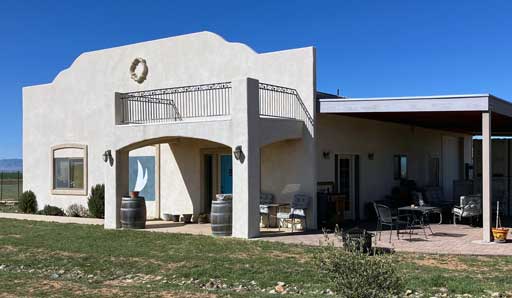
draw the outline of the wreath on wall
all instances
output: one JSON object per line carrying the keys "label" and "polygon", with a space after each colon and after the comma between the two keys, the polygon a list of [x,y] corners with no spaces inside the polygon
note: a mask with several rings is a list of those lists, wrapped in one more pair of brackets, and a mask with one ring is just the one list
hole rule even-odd
{"label": "wreath on wall", "polygon": [[[148,72],[148,69],[147,64],[145,59],[141,58],[135,58],[131,65],[129,70],[131,78],[136,82],[140,84],[146,80]],[[140,64],[143,68],[142,71],[140,75],[136,73],[136,69]]]}

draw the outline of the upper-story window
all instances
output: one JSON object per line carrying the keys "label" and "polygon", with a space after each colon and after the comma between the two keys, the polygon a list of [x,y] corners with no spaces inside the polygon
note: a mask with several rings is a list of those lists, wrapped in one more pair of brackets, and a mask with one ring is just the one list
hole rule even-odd
{"label": "upper-story window", "polygon": [[52,193],[55,194],[78,195],[87,195],[87,146],[76,144],[67,144],[53,147],[51,152],[52,174]]}

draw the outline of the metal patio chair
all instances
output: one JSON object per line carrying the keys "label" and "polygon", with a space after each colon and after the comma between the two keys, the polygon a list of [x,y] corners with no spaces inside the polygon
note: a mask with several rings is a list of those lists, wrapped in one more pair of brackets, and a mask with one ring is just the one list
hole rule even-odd
{"label": "metal patio chair", "polygon": [[296,194],[293,198],[290,207],[290,212],[279,212],[279,209],[277,215],[279,232],[282,224],[286,221],[290,221],[292,225],[292,232],[294,231],[294,227],[296,223],[296,219],[300,220],[303,224],[304,228],[304,232],[307,228],[306,225],[307,219],[306,215],[306,211],[309,207],[311,201],[311,197],[307,195],[303,194]]}
{"label": "metal patio chair", "polygon": [[458,218],[459,222],[464,218],[471,218],[471,226],[475,217],[479,217],[482,213],[482,200],[481,195],[469,195],[467,196],[460,196],[460,206],[454,206],[452,211],[453,215],[453,224],[456,225],[456,221]]}
{"label": "metal patio chair", "polygon": [[[405,226],[405,230],[410,230],[409,225],[409,215],[404,215],[392,216],[391,210],[388,206],[380,204],[373,202],[373,203],[377,217],[378,222],[377,223],[377,231],[379,234],[379,242],[381,239],[382,226],[388,226],[390,229],[390,235],[389,242],[391,242],[393,229],[396,228],[397,234],[398,239],[400,239],[400,228]],[[406,220],[399,219],[404,217]]]}

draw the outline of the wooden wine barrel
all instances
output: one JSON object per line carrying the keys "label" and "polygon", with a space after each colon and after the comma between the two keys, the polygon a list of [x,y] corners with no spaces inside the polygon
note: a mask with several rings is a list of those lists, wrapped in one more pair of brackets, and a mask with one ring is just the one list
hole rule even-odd
{"label": "wooden wine barrel", "polygon": [[138,197],[134,198],[128,197],[123,197],[121,204],[121,227],[128,229],[144,229],[146,221],[146,206],[144,197]]}
{"label": "wooden wine barrel", "polygon": [[213,236],[232,236],[232,204],[231,195],[224,195],[222,196],[217,196],[217,200],[212,202],[211,214],[210,217],[212,233]]}

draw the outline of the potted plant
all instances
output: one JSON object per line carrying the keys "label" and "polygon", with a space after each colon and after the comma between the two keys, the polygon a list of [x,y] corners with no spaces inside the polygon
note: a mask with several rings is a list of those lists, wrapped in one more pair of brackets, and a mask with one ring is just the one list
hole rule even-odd
{"label": "potted plant", "polygon": [[338,226],[336,224],[335,233],[340,234],[343,242],[343,247],[347,250],[352,251],[356,251],[364,253],[370,253],[372,246],[372,238],[374,235],[370,233],[363,229],[356,227],[347,231],[343,231],[339,232]]}
{"label": "potted plant", "polygon": [[163,213],[162,219],[165,221],[170,221],[172,217],[172,215],[168,213]]}
{"label": "potted plant", "polygon": [[494,238],[494,242],[499,243],[506,243],[507,241],[507,237],[509,230],[508,228],[501,227],[501,223],[499,215],[499,200],[497,203],[496,228],[492,228],[492,233]]}
{"label": "potted plant", "polygon": [[209,223],[208,222],[208,215],[204,213],[202,213],[198,215],[197,220],[199,224]]}
{"label": "potted plant", "polygon": [[192,214],[182,214],[182,222],[187,223],[191,223]]}

